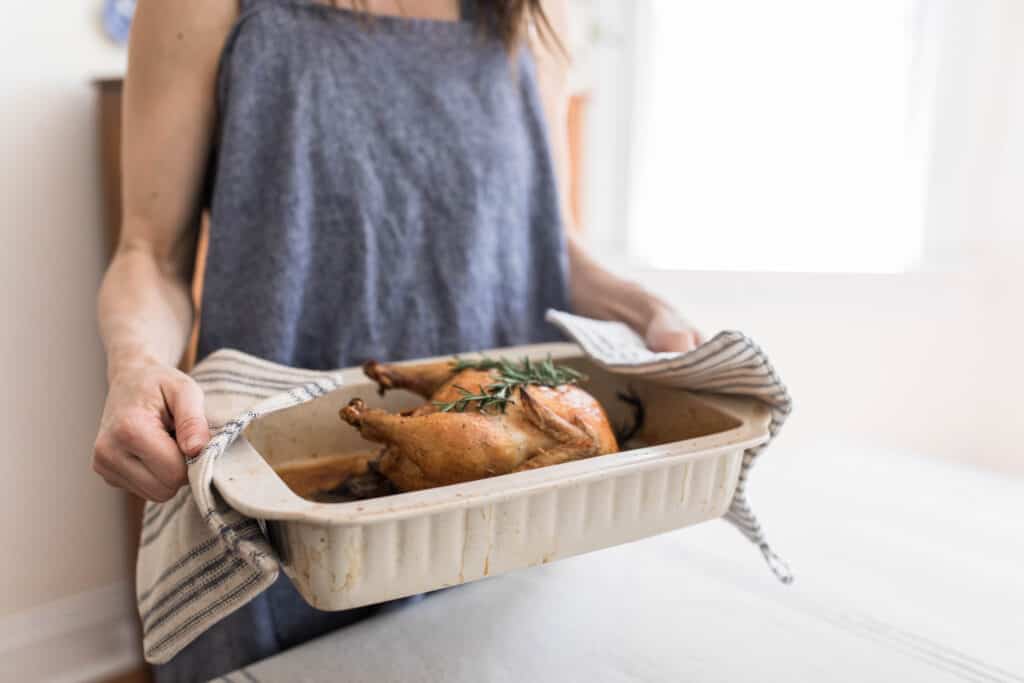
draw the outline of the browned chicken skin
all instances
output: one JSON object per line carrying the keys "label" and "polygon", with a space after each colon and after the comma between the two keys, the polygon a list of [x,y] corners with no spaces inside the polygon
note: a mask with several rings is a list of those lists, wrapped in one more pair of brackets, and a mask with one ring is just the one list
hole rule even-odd
{"label": "browned chicken skin", "polygon": [[450,361],[415,365],[392,366],[371,362],[363,366],[367,376],[377,382],[381,390],[404,388],[431,400],[413,411],[400,415],[377,409],[369,409],[357,398],[341,411],[341,418],[358,429],[365,439],[385,444],[376,468],[401,491],[430,488],[616,452],[619,448],[604,410],[592,396],[575,385],[515,387],[505,411],[493,410],[481,413],[478,403],[470,402],[463,412],[443,412],[434,404],[455,401],[462,397],[460,388],[481,391],[499,377],[497,370],[465,369],[454,373]]}

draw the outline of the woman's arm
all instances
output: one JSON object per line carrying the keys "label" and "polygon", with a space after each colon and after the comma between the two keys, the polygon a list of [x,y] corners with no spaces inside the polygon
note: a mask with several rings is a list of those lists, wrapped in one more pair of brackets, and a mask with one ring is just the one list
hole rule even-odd
{"label": "woman's arm", "polygon": [[[570,171],[569,167],[568,106],[570,93],[568,75],[571,55],[564,55],[550,39],[545,44],[543,33],[535,31],[530,42],[538,68],[538,80],[548,126],[552,155],[559,181],[561,212],[568,234],[570,295],[573,308],[582,315],[595,318],[622,321],[644,337],[650,349],[662,351],[688,351],[701,342],[700,334],[668,304],[638,285],[612,273],[590,256],[581,240],[569,206]],[[570,18],[568,0],[546,0],[542,5],[556,35],[562,37],[563,46]]]}
{"label": "woman's arm", "polygon": [[155,501],[167,500],[187,481],[184,456],[197,453],[209,439],[200,388],[175,368],[185,349],[193,315],[189,291],[199,222],[200,196],[215,115],[215,81],[220,51],[238,11],[234,0],[140,0],[134,20],[124,98],[122,158],[123,214],[120,240],[100,291],[98,313],[101,333],[107,353],[109,391],[94,450],[93,469],[109,483]]}

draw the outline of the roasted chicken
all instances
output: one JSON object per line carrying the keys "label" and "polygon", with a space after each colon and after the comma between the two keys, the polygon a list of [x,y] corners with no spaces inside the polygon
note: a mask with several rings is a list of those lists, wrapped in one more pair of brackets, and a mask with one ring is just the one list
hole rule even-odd
{"label": "roasted chicken", "polygon": [[[367,408],[361,399],[353,399],[341,412],[341,418],[359,430],[365,439],[385,445],[373,467],[400,491],[425,489],[561,463],[618,451],[616,438],[603,408],[591,395],[573,383],[573,372],[550,364],[511,364],[506,361],[470,365],[447,362],[395,366],[369,362],[363,367],[367,375],[377,383],[382,393],[390,389],[407,389],[429,400],[420,407],[402,414]],[[559,384],[560,378],[569,376],[571,381]]]}

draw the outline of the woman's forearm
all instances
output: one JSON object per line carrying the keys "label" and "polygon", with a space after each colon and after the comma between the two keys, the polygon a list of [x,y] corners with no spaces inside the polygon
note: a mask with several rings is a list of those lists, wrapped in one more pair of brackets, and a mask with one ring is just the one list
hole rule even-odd
{"label": "woman's forearm", "polygon": [[186,270],[161,261],[149,245],[133,245],[129,243],[120,246],[105,276],[100,293],[98,309],[100,329],[108,359],[108,377],[113,377],[123,369],[149,364],[176,366],[185,350],[192,323],[193,309]]}
{"label": "woman's forearm", "polygon": [[609,271],[591,257],[575,236],[568,237],[569,257],[570,296],[573,309],[581,315],[597,319],[622,321],[638,332],[642,334],[656,314],[666,304],[638,284],[622,278]]}

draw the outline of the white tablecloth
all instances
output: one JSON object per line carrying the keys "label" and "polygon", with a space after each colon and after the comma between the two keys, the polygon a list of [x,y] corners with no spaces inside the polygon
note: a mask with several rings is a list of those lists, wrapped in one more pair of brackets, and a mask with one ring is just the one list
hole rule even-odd
{"label": "white tablecloth", "polygon": [[1024,479],[1012,479],[919,457],[832,445],[797,453],[780,444],[762,464],[752,496],[776,548],[793,566],[797,581],[787,588],[776,581],[739,533],[724,523],[717,522],[441,592],[234,673],[222,680],[238,682],[444,681],[449,683],[611,681],[930,681],[1024,681]]}

